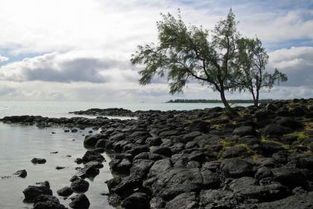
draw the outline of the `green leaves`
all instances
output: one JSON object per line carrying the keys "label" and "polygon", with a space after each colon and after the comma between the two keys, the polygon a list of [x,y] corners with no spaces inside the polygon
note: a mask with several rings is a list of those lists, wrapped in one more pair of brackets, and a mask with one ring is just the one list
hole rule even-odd
{"label": "green leaves", "polygon": [[231,109],[225,98],[225,91],[250,91],[254,99],[258,100],[259,92],[261,88],[272,88],[275,82],[281,82],[286,81],[287,76],[277,70],[272,74],[266,72],[265,67],[268,62],[268,56],[260,40],[256,38],[254,39],[244,38],[237,32],[235,16],[231,9],[226,18],[218,23],[211,33],[201,27],[192,26],[187,27],[181,17],[180,12],[177,18],[170,14],[162,14],[162,20],[157,22],[158,36],[158,42],[149,44],[142,46],[138,46],[138,50],[132,55],[131,62],[135,65],[139,65],[144,68],[139,72],[140,76],[140,84],[145,85],[151,83],[153,77],[156,76],[162,77],[167,75],[170,91],[172,94],[181,92],[190,79],[196,80],[211,87],[219,92],[226,108]]}

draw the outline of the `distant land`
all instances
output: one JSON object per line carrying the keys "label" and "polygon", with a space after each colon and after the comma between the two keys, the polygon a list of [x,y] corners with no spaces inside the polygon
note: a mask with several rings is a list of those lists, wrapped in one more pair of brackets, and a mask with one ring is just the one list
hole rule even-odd
{"label": "distant land", "polygon": [[[220,100],[203,99],[202,99],[173,99],[175,100],[170,100],[165,103],[222,103],[222,101]],[[253,104],[253,100],[228,100],[230,104],[231,103],[249,103]],[[273,99],[265,99],[258,102],[263,103],[268,103],[274,101]]]}

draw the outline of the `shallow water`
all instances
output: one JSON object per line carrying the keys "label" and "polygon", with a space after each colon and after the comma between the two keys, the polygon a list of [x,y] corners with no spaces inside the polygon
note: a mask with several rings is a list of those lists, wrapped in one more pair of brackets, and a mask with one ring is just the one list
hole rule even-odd
{"label": "shallow water", "polygon": [[[71,185],[69,180],[76,172],[75,167],[79,166],[73,161],[78,157],[82,157],[86,150],[83,147],[83,134],[87,133],[88,129],[74,133],[65,133],[61,128],[48,128],[42,129],[32,126],[15,126],[0,123],[0,176],[10,176],[16,171],[22,169],[26,169],[28,173],[26,179],[15,177],[0,179],[0,209],[32,208],[32,204],[23,204],[24,196],[22,192],[28,185],[33,185],[37,182],[48,180],[52,189],[54,194],[58,197],[55,191],[65,186]],[[89,190],[86,194],[91,203],[90,209],[111,208],[108,204],[106,197],[100,194],[109,192],[104,181],[112,178],[108,164],[109,158],[105,156],[107,160],[104,164],[104,168],[100,169],[100,174],[92,181],[89,180],[90,184]],[[35,165],[30,162],[33,157],[45,158],[48,163],[41,165]],[[70,200],[63,200],[59,197],[60,201],[67,205]],[[56,170],[56,166],[63,166],[67,168],[60,170]],[[56,154],[49,154],[56,151],[59,152]],[[71,157],[66,157],[66,155],[71,155]],[[57,132],[54,134],[51,132]]]}

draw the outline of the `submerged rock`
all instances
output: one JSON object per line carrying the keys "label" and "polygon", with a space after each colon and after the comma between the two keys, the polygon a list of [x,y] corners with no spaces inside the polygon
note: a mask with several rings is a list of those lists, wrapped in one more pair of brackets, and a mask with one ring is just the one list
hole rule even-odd
{"label": "submerged rock", "polygon": [[46,163],[46,159],[40,158],[34,158],[30,161],[34,164],[45,164]]}
{"label": "submerged rock", "polygon": [[19,176],[17,177],[25,178],[27,176],[27,172],[24,168],[23,170],[19,170],[14,173],[14,175]]}

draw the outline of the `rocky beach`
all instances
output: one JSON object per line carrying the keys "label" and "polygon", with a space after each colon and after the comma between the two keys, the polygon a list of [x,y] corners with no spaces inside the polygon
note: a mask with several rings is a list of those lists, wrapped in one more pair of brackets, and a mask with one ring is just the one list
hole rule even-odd
{"label": "rocky beach", "polygon": [[[114,178],[102,183],[104,188],[107,184],[109,190],[108,197],[111,205],[128,209],[164,209],[184,208],[193,209],[234,209],[238,208],[263,209],[284,209],[288,208],[309,209],[313,207],[313,99],[296,99],[284,101],[274,101],[268,104],[262,104],[259,108],[251,107],[235,107],[238,115],[232,118],[228,117],[223,108],[218,107],[209,109],[184,111],[131,111],[117,108],[84,110],[71,113],[80,115],[80,117],[64,118],[51,118],[39,116],[8,116],[1,119],[3,123],[26,125],[35,125],[39,127],[58,127],[66,132],[75,132],[81,129],[89,128],[99,131],[86,136],[83,143],[87,153],[74,161],[78,164],[77,174],[69,178],[68,186],[57,190],[57,194],[53,194],[48,181],[32,185],[24,189],[25,201],[32,203],[34,209],[61,209],[66,208],[58,199],[65,197],[71,198],[70,208],[89,208],[90,202],[84,193],[90,188],[86,178],[96,178],[105,160],[101,153],[107,153],[112,160],[108,163]],[[111,119],[104,116],[125,116],[134,118],[125,120]],[[27,171],[20,170],[15,174],[27,179]],[[44,159],[28,159],[38,163],[45,163]],[[96,118],[86,118],[82,115],[92,115]]]}

